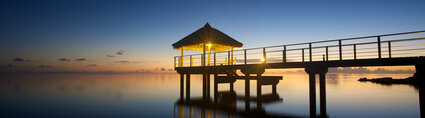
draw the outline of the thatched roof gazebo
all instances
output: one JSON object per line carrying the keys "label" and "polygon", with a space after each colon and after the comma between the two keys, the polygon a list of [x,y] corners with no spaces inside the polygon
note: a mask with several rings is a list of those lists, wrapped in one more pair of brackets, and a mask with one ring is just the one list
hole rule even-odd
{"label": "thatched roof gazebo", "polygon": [[206,51],[208,51],[208,64],[209,66],[210,55],[211,51],[220,51],[231,50],[232,55],[231,62],[233,62],[233,52],[234,48],[242,48],[243,44],[220,31],[212,27],[207,23],[206,23],[204,27],[201,28],[180,40],[172,45],[174,49],[182,50],[181,51],[182,56],[181,54],[180,64],[183,64],[183,58],[184,50],[188,50],[203,51],[202,67],[206,65],[205,58]]}

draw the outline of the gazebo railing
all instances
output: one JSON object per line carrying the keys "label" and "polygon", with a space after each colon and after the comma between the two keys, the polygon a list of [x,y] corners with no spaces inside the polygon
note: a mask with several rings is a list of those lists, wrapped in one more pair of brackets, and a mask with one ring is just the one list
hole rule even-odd
{"label": "gazebo railing", "polygon": [[[425,56],[425,30],[423,31],[409,32],[390,34],[360,37],[340,39],[301,43],[273,46],[254,48],[235,50],[233,56],[232,56],[230,51],[224,51],[205,54],[205,60],[202,59],[203,54],[198,54],[178,56],[174,56],[174,67],[195,67],[202,66],[202,61],[205,61],[206,66],[240,65],[251,64],[285,63],[296,62],[330,61],[331,60],[347,60],[370,59],[395,58],[396,57],[408,57]],[[210,54],[210,59],[208,64],[207,55]],[[183,61],[179,60],[183,57]]]}

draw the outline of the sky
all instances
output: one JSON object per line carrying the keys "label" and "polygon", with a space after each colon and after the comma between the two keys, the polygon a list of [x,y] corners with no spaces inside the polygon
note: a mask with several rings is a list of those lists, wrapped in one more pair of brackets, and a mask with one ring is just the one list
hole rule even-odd
{"label": "sky", "polygon": [[396,1],[388,0],[360,0],[350,1],[346,0],[322,1],[279,0],[275,1],[215,0],[174,0],[170,1],[162,0],[143,1],[137,0],[4,0],[0,2],[0,71],[53,71],[57,72],[68,71],[78,72],[83,71],[88,71],[92,72],[103,71],[123,72],[173,70],[173,57],[181,53],[177,50],[173,50],[172,44],[200,28],[208,22],[212,27],[216,28],[244,44],[244,48],[250,48],[334,39],[403,32],[424,30],[425,22],[425,0],[400,0]]}

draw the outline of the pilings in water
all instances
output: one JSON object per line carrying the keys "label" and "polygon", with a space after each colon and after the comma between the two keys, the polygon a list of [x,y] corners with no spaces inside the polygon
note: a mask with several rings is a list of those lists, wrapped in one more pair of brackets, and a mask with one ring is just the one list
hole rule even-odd
{"label": "pilings in water", "polygon": [[[191,78],[191,74],[202,74],[202,100],[203,100],[202,104],[208,107],[214,106],[223,101],[219,101],[219,100],[229,96],[222,96],[227,95],[222,92],[218,92],[218,84],[222,83],[229,84],[230,92],[234,94],[234,97],[240,99],[245,100],[245,111],[250,112],[254,111],[256,112],[264,110],[262,105],[264,101],[266,103],[275,101],[282,100],[278,95],[276,91],[277,87],[276,87],[279,82],[282,78],[281,76],[261,76],[266,71],[264,66],[253,67],[241,69],[241,72],[246,76],[238,76],[235,71],[232,75],[227,73],[228,70],[208,71],[206,70],[202,73],[192,73],[192,71],[177,71],[181,74],[180,77],[180,103],[192,103],[198,99],[193,98],[193,100],[190,98]],[[234,91],[234,82],[238,79],[245,80],[245,95],[237,97]],[[250,80],[257,80],[256,87],[257,92],[255,96],[251,96],[250,89]],[[272,85],[272,94],[268,94],[262,95],[262,85]],[[211,73],[214,77],[213,90],[214,99],[215,100],[211,101],[210,89]],[[256,110],[252,110],[251,104],[254,100],[256,103]],[[186,92],[184,95],[184,88],[186,88]],[[186,74],[186,79],[184,78]]]}
{"label": "pilings in water", "polygon": [[425,58],[422,57],[421,60],[423,61],[419,61],[416,65],[415,63],[415,68],[416,72],[414,74],[414,79],[417,79],[419,84],[418,83],[417,87],[419,90],[419,98],[420,114],[421,117],[425,117],[425,83]]}
{"label": "pilings in water", "polygon": [[217,103],[217,99],[218,93],[217,95],[218,89],[218,78],[217,80],[218,74],[214,74],[214,83],[213,88],[214,86],[213,90],[214,89],[213,91],[214,95],[214,103]]}
{"label": "pilings in water", "polygon": [[419,100],[420,114],[421,118],[424,118],[425,116],[425,86],[419,86]]}
{"label": "pilings in water", "polygon": [[262,108],[262,104],[261,100],[262,96],[262,92],[261,83],[262,79],[261,74],[263,73],[257,73],[257,109],[261,109]]}
{"label": "pilings in water", "polygon": [[[220,109],[228,110],[229,114],[229,117],[233,117],[237,109],[236,104],[236,100],[245,100],[245,109],[242,114],[249,115],[268,115],[264,114],[265,110],[261,104],[280,101],[283,99],[279,97],[276,91],[277,85],[282,78],[281,76],[262,76],[266,68],[258,68],[254,70],[248,69],[244,69],[240,71],[246,76],[230,75],[222,71],[211,71],[203,73],[198,73],[182,72],[180,78],[180,87],[181,97],[176,104],[181,105],[187,105],[191,107],[190,112],[188,116],[192,116],[193,106],[201,107],[201,117],[210,116],[215,115],[215,110]],[[190,98],[191,74],[202,74],[202,90],[202,98]],[[234,83],[238,79],[245,80],[245,96],[238,96],[234,90]],[[256,87],[257,91],[256,96],[251,96],[250,91],[250,80],[257,80]],[[218,92],[218,83],[229,84],[230,92],[225,91],[221,92],[222,91]],[[262,94],[262,85],[271,85],[273,90],[272,89],[272,94]],[[211,100],[210,91],[210,75],[212,74],[214,78],[213,89],[214,101]],[[179,116],[183,118],[183,107],[179,108]],[[256,101],[256,107],[254,111],[251,107],[251,102]],[[186,89],[185,98],[184,97],[184,88]],[[214,110],[211,112],[206,110],[208,109]],[[184,75],[187,75],[185,80]],[[184,83],[187,85],[184,87]]]}
{"label": "pilings in water", "polygon": [[416,72],[414,74],[414,79],[416,79],[418,84],[415,86],[418,88],[419,92],[419,100],[420,112],[420,116],[423,118],[425,117],[425,57],[419,57],[420,62],[419,60],[415,65],[415,68]]}
{"label": "pilings in water", "polygon": [[316,92],[315,87],[316,89],[315,82],[315,74],[309,74],[309,97],[310,113],[310,117],[316,117]]}
{"label": "pilings in water", "polygon": [[241,71],[245,76],[245,110],[249,111],[250,109],[250,74],[257,74],[257,109],[261,109],[262,105],[261,100],[261,83],[262,79],[261,75],[265,72],[265,67],[262,65],[260,65],[256,67],[246,68],[242,68]]}
{"label": "pilings in water", "polygon": [[414,75],[415,78],[425,78],[425,58],[422,58],[422,60],[424,60],[424,61],[422,61],[416,64],[415,65],[415,69],[416,71]]}
{"label": "pilings in water", "polygon": [[324,73],[320,74],[319,73],[320,93],[320,117],[325,118],[323,117],[327,117],[326,102],[326,83],[325,78],[326,80],[326,74],[322,74]]}
{"label": "pilings in water", "polygon": [[203,95],[203,98],[209,98],[210,96],[210,74],[208,73],[202,74],[203,76],[203,84],[202,89],[203,87],[203,93],[202,91]]}
{"label": "pilings in water", "polygon": [[186,74],[186,100],[190,100],[190,74]]}
{"label": "pilings in water", "polygon": [[207,73],[206,76],[206,83],[205,81],[206,85],[206,97],[209,98],[210,96],[210,87],[211,89],[210,84],[210,79],[211,75],[210,77],[211,74]]}
{"label": "pilings in water", "polygon": [[183,98],[184,94],[184,74],[180,74],[180,98],[183,99],[184,97]]}
{"label": "pilings in water", "polygon": [[249,74],[245,74],[245,110],[248,111],[250,110],[250,81]]}
{"label": "pilings in water", "polygon": [[328,71],[328,67],[322,66],[309,66],[305,68],[306,73],[310,74],[309,75],[309,85],[310,107],[310,117],[316,117],[316,85],[315,87],[316,74],[319,74],[320,92],[320,117],[327,117],[326,104],[326,84],[325,77],[326,79],[326,74]]}
{"label": "pilings in water", "polygon": [[204,100],[206,97],[206,77],[207,75],[206,74],[202,74],[202,96]]}

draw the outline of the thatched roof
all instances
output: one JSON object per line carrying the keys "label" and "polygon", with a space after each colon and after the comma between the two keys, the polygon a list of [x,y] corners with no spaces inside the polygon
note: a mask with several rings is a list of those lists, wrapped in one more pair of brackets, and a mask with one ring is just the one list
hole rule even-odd
{"label": "thatched roof", "polygon": [[203,27],[194,32],[180,40],[172,45],[174,49],[178,49],[191,50],[197,50],[202,51],[204,46],[204,44],[209,45],[210,45],[211,50],[216,51],[221,51],[228,50],[232,48],[241,48],[243,44],[239,42],[227,35],[216,29],[211,27],[207,22],[206,25]]}

